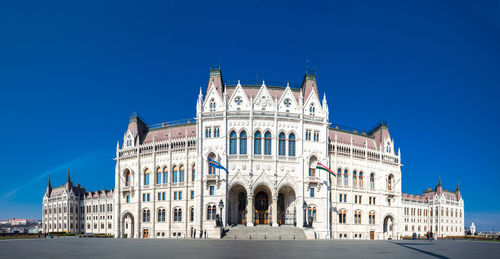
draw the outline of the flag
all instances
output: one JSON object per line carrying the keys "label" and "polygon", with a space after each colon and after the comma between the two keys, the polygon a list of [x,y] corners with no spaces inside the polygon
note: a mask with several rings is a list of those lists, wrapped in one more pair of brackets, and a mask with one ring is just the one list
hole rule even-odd
{"label": "flag", "polygon": [[209,164],[210,165],[214,167],[214,168],[223,169],[226,173],[227,174],[228,174],[228,170],[219,163],[214,160],[210,158],[208,158]]}
{"label": "flag", "polygon": [[316,168],[317,169],[323,170],[328,172],[335,177],[336,177],[336,174],[334,172],[324,165],[318,162]]}

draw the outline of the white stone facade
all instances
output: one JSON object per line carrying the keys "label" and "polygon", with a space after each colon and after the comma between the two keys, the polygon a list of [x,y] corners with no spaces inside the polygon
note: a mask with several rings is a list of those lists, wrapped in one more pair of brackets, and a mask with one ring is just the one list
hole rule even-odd
{"label": "white stone facade", "polygon": [[[328,239],[379,239],[398,238],[409,233],[404,229],[407,218],[403,209],[410,206],[401,193],[401,153],[396,151],[386,123],[381,123],[367,133],[330,126],[326,95],[320,101],[315,75],[306,74],[301,87],[256,85],[224,84],[220,70],[211,70],[205,96],[200,92],[196,106],[196,117],[194,121],[179,123],[165,123],[148,127],[138,115],[132,115],[122,144],[118,143],[116,152],[115,189],[113,193],[112,233],[117,237],[166,238],[189,237],[195,233],[198,237],[201,229],[209,237],[219,237],[219,232],[215,227],[215,219],[220,213],[224,223],[229,225],[242,224],[251,227],[257,224],[268,224],[275,227],[284,224],[301,227],[312,219],[312,228],[307,228],[306,234],[309,238]],[[449,203],[438,196],[427,206],[444,206]],[[225,166],[229,172],[209,166],[209,158]],[[330,168],[337,176],[316,168],[318,162]],[[460,197],[457,203],[463,212],[463,201]],[[451,235],[453,232],[440,232],[440,235]]]}

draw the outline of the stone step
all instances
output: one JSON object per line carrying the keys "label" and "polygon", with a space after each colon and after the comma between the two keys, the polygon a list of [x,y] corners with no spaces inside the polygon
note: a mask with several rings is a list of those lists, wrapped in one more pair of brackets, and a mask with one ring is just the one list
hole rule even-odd
{"label": "stone step", "polygon": [[292,226],[284,225],[276,227],[272,227],[267,225],[260,225],[249,227],[242,225],[236,225],[238,226],[229,227],[226,231],[223,239],[250,240],[248,239],[259,240],[263,240],[267,239],[272,240],[305,240],[307,239],[305,235],[304,230],[300,228]]}

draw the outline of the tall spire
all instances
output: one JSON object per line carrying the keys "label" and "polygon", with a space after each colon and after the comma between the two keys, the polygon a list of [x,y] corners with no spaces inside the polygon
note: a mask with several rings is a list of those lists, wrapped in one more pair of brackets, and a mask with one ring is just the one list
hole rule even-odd
{"label": "tall spire", "polygon": [[457,185],[455,193],[457,200],[458,201],[462,200],[461,199],[461,195],[459,185],[458,179],[457,181]]}
{"label": "tall spire", "polygon": [[68,170],[67,177],[65,186],[67,191],[70,191],[72,188],[72,183],[70,177],[70,172],[68,168]]}
{"label": "tall spire", "polygon": [[46,189],[46,194],[49,198],[52,190],[50,179],[50,174],[48,177],[48,181]]}
{"label": "tall spire", "polygon": [[70,171],[68,167],[67,178],[66,182],[68,183],[71,182],[70,175]]}
{"label": "tall spire", "polygon": [[443,192],[441,181],[440,174],[438,177],[438,183],[435,189],[436,193],[439,195],[441,195]]}

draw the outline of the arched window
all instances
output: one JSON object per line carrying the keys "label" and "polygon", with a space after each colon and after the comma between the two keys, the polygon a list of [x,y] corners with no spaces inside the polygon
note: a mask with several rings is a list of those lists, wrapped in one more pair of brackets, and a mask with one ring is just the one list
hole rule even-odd
{"label": "arched window", "polygon": [[393,185],[394,177],[392,174],[388,176],[387,186],[387,190],[391,191],[393,189]]}
{"label": "arched window", "polygon": [[182,220],[182,209],[180,208],[175,208],[174,211],[174,222],[181,222]]}
{"label": "arched window", "polygon": [[196,173],[195,168],[195,164],[193,164],[192,167],[191,181],[194,182],[195,180],[195,176],[196,175],[195,171]]}
{"label": "arched window", "polygon": [[339,213],[339,224],[346,224],[346,220],[347,212],[346,210],[341,210]]}
{"label": "arched window", "polygon": [[237,135],[235,131],[231,131],[230,136],[230,148],[229,153],[232,155],[236,154],[237,150]]}
{"label": "arched window", "polygon": [[208,205],[207,208],[207,220],[215,220],[216,218],[216,205]]}
{"label": "arched window", "polygon": [[357,186],[357,172],[355,171],[354,170],[352,175],[353,179],[353,183],[352,183],[354,188],[358,187]]}
{"label": "arched window", "polygon": [[354,224],[361,224],[361,211],[355,211],[354,216]]}
{"label": "arched window", "polygon": [[165,209],[159,209],[158,212],[158,222],[165,222]]}
{"label": "arched window", "polygon": [[150,222],[150,210],[146,209],[144,210],[143,211],[143,222]]}
{"label": "arched window", "polygon": [[178,179],[178,170],[177,166],[174,166],[172,176],[172,181],[170,182],[174,183],[177,183]]}
{"label": "arched window", "polygon": [[131,147],[133,143],[132,136],[130,135],[128,135],[126,142],[126,147]]}
{"label": "arched window", "polygon": [[348,185],[348,172],[346,168],[344,171],[344,186],[347,187]]}
{"label": "arched window", "polygon": [[210,110],[211,112],[215,111],[216,107],[216,104],[214,99],[211,99],[210,104]]}
{"label": "arched window", "polygon": [[375,223],[375,212],[373,211],[372,210],[369,214],[369,224],[374,225]]}
{"label": "arched window", "polygon": [[307,218],[308,222],[311,217],[312,217],[313,222],[316,222],[316,218],[317,210],[315,206],[309,206],[308,209],[308,213]]}
{"label": "arched window", "polygon": [[245,155],[247,154],[247,136],[246,131],[242,131],[240,134],[240,154]]}
{"label": "arched window", "polygon": [[184,179],[185,173],[185,169],[183,165],[181,165],[179,171],[179,180],[180,178],[179,182],[183,183],[185,178]]}
{"label": "arched window", "polygon": [[359,182],[359,188],[363,188],[363,172],[359,172],[359,179],[358,184]]}
{"label": "arched window", "polygon": [[295,156],[295,135],[292,133],[290,133],[289,136],[289,148],[288,150],[289,156]]}
{"label": "arched window", "polygon": [[127,169],[126,173],[125,174],[125,186],[130,186],[131,184],[131,174],[129,170]]}
{"label": "arched window", "polygon": [[149,181],[150,175],[149,169],[146,169],[144,175],[144,186],[148,186],[149,185]]}
{"label": "arched window", "polygon": [[374,173],[371,173],[370,176],[370,189],[373,190],[375,189],[375,180]]}
{"label": "arched window", "polygon": [[190,208],[190,221],[193,222],[194,220],[194,208],[192,208],[194,207]]}
{"label": "arched window", "polygon": [[156,184],[161,184],[161,178],[162,172],[161,168],[157,168],[156,177]]}
{"label": "arched window", "polygon": [[342,185],[342,172],[341,168],[338,168],[337,173],[337,185],[340,186]]}
{"label": "arched window", "polygon": [[262,151],[261,152],[261,147],[262,137],[260,131],[256,131],[254,135],[254,154],[256,155],[260,155]]}
{"label": "arched window", "polygon": [[271,137],[271,133],[268,131],[267,131],[264,136],[264,155],[271,155],[271,141],[272,141]]}
{"label": "arched window", "polygon": [[285,135],[284,133],[280,133],[279,136],[279,150],[278,155],[283,156],[287,155],[286,154],[286,140]]}
{"label": "arched window", "polygon": [[311,104],[310,107],[309,112],[310,110],[310,115],[313,116],[315,115],[315,108],[314,104]]}
{"label": "arched window", "polygon": [[168,183],[168,169],[169,168],[165,167],[163,169],[163,182],[164,184]]}

